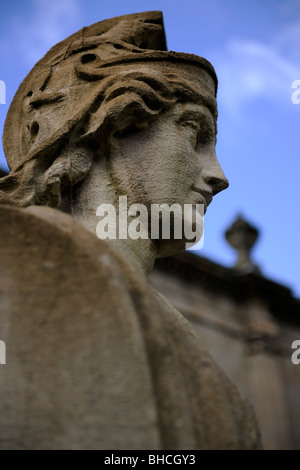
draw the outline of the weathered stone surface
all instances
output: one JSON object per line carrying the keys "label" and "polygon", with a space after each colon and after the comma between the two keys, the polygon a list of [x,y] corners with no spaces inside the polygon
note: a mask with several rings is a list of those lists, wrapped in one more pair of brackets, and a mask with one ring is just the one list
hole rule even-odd
{"label": "weathered stone surface", "polygon": [[0,407],[2,448],[30,448],[185,449],[222,449],[255,448],[258,444],[250,408],[239,396],[235,388],[201,347],[197,337],[186,320],[151,288],[129,263],[110,248],[109,244],[98,239],[80,226],[69,216],[49,208],[34,207],[25,210],[1,206],[0,248],[1,258],[1,286],[5,301],[1,304],[0,327],[7,345],[7,365],[1,368]]}
{"label": "weathered stone surface", "polygon": [[216,158],[215,141],[217,111],[215,98],[217,82],[214,70],[207,61],[192,55],[165,51],[165,39],[161,13],[151,12],[116,18],[85,28],[54,47],[33,69],[21,85],[8,112],[4,134],[4,147],[12,174],[0,180],[0,287],[2,292],[0,304],[0,330],[7,347],[7,364],[1,368],[0,407],[2,448],[207,449],[251,449],[259,447],[259,436],[251,408],[240,397],[236,389],[203,349],[188,322],[147,283],[145,275],[149,273],[156,258],[183,250],[184,240],[119,239],[103,242],[96,237],[96,208],[102,202],[116,204],[118,196],[127,194],[129,204],[137,202],[149,207],[153,203],[202,203],[207,207],[213,196],[227,187],[228,183]]}
{"label": "weathered stone surface", "polygon": [[253,271],[238,270],[224,267],[204,257],[185,252],[157,261],[148,281],[188,319],[199,336],[200,344],[211,354],[213,358],[238,388],[242,396],[253,404],[262,436],[263,447],[268,450],[291,450],[300,448],[300,411],[299,407],[300,385],[299,367],[292,362],[291,357],[294,351],[291,346],[295,338],[300,338],[300,301],[293,296],[289,288]]}

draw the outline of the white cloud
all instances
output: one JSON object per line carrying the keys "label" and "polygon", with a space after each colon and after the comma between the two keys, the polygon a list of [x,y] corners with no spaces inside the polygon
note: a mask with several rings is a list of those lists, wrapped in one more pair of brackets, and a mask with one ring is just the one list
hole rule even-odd
{"label": "white cloud", "polygon": [[288,58],[282,54],[272,45],[268,45],[252,41],[244,41],[232,40],[227,45],[225,51],[222,52],[222,56],[216,57],[216,66],[218,74],[221,78],[219,100],[227,109],[230,113],[239,114],[243,106],[251,100],[262,97],[266,98],[284,105],[290,105],[292,91],[291,86],[293,81],[300,78],[300,65],[298,61]]}
{"label": "white cloud", "polygon": [[282,51],[283,54],[287,54],[295,60],[300,61],[300,12],[297,17],[294,17],[288,25],[278,32],[274,39],[274,43],[278,50]]}
{"label": "white cloud", "polygon": [[74,24],[76,24],[75,29],[76,31],[77,23],[80,19],[79,10],[79,0],[31,0],[29,10],[31,14],[30,19],[19,16],[15,16],[11,19],[11,23],[9,28],[10,34],[1,39],[1,53],[8,57],[12,51],[20,57],[26,65],[31,66],[35,63],[55,44],[66,37],[66,30],[70,29],[70,35],[74,30]]}
{"label": "white cloud", "polygon": [[216,52],[214,61],[220,81],[220,87],[219,100],[229,113],[239,118],[245,105],[254,100],[262,97],[277,103],[282,106],[291,106],[292,82],[300,78],[300,0],[291,0],[279,5],[279,10],[282,20],[280,28],[274,29],[272,36],[265,41],[259,40],[246,40],[242,38],[233,38]]}

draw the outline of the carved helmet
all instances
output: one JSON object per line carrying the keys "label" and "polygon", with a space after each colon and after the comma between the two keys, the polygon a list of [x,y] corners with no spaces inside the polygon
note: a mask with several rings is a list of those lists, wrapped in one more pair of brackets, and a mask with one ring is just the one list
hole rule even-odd
{"label": "carved helmet", "polygon": [[[8,164],[12,171],[19,171],[28,160],[59,152],[59,147],[69,139],[71,133],[78,127],[78,132],[82,138],[96,134],[100,121],[105,118],[105,107],[102,100],[117,99],[125,85],[134,92],[134,84],[129,82],[138,80],[145,96],[151,92],[146,87],[155,81],[155,75],[163,70],[171,82],[180,67],[178,82],[186,74],[187,79],[193,69],[201,83],[202,95],[206,95],[208,99],[215,97],[217,88],[217,77],[211,64],[203,58],[194,55],[167,51],[162,13],[155,11],[122,16],[102,21],[82,29],[56,45],[36,64],[21,84],[10,106],[4,127],[3,144]],[[161,93],[167,100],[168,91],[168,82]],[[103,92],[109,88],[109,98]],[[116,87],[116,75],[119,83]]]}

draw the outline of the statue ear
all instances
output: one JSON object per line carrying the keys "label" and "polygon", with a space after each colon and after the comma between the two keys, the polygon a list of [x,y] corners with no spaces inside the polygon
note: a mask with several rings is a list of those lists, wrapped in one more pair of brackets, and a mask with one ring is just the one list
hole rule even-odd
{"label": "statue ear", "polygon": [[128,117],[127,123],[123,123],[122,127],[113,132],[112,136],[121,139],[129,136],[135,133],[140,132],[141,132],[147,128],[150,120],[148,116],[146,119],[137,121],[135,116],[130,117],[132,118]]}

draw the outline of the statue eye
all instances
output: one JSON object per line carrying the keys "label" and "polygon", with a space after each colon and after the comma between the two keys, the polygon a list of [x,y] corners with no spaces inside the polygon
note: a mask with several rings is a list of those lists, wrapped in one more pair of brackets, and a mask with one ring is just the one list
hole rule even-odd
{"label": "statue eye", "polygon": [[188,112],[182,116],[177,122],[181,125],[190,129],[191,135],[191,142],[195,149],[199,146],[204,146],[214,142],[216,133],[215,123],[207,116],[204,114],[198,114],[194,115],[194,113]]}
{"label": "statue eye", "polygon": [[211,136],[209,130],[205,125],[201,125],[197,135],[197,145],[207,145],[210,140]]}
{"label": "statue eye", "polygon": [[198,129],[197,140],[197,145],[206,145],[214,141],[215,136],[215,132],[214,130],[208,122],[204,121],[202,121]]}
{"label": "statue eye", "polygon": [[193,140],[195,148],[199,145],[205,145],[210,141],[212,132],[211,133],[211,129],[207,126],[205,122],[203,122],[199,124],[199,122],[190,121],[186,121],[185,125],[189,126],[193,132]]}
{"label": "statue eye", "polygon": [[195,147],[197,146],[199,130],[199,124],[192,120],[185,120],[180,123],[185,127],[187,127],[191,130],[193,141],[193,143]]}

